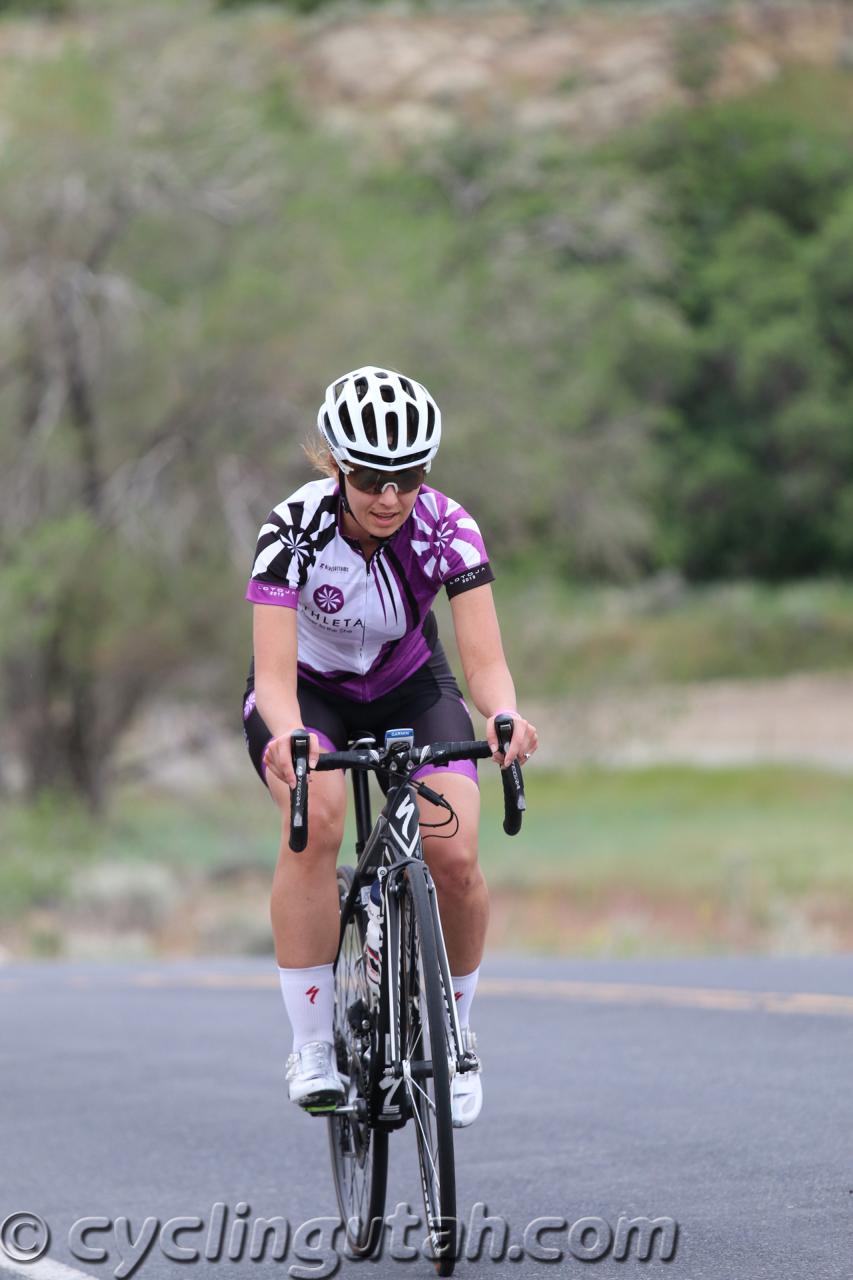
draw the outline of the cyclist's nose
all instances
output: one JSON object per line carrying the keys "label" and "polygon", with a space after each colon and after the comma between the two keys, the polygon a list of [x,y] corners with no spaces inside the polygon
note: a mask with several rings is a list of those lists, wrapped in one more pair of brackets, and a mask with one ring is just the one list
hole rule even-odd
{"label": "cyclist's nose", "polygon": [[398,493],[395,485],[389,482],[377,497],[374,506],[377,508],[384,508],[390,511],[396,510],[398,506]]}

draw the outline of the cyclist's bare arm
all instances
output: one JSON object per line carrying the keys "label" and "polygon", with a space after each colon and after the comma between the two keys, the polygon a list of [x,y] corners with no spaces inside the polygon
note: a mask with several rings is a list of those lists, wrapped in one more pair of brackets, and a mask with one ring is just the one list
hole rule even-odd
{"label": "cyclist's bare arm", "polygon": [[[253,632],[256,702],[260,714],[274,736],[264,755],[267,769],[292,788],[296,781],[291,755],[290,736],[294,729],[303,727],[296,690],[297,672],[297,612],[289,607],[254,604],[253,609]],[[317,737],[313,733],[310,737],[309,763],[314,766],[319,753]]]}
{"label": "cyclist's bare arm", "polygon": [[[476,707],[487,720],[486,737],[493,750],[495,759],[507,767],[519,756],[522,763],[538,746],[536,729],[517,712],[515,688],[504,654],[491,585],[485,584],[455,596],[450,600],[457,644],[466,681]],[[494,715],[505,710],[514,714],[513,737],[505,758],[500,754],[494,726]]]}

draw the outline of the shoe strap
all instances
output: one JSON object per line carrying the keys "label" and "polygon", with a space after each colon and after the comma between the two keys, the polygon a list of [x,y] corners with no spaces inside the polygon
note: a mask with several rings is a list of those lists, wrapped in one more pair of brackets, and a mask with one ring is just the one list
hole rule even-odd
{"label": "shoe strap", "polygon": [[308,1042],[298,1051],[291,1053],[287,1063],[287,1078],[296,1073],[305,1073],[309,1075],[320,1074],[327,1069],[331,1047],[328,1042],[322,1041]]}

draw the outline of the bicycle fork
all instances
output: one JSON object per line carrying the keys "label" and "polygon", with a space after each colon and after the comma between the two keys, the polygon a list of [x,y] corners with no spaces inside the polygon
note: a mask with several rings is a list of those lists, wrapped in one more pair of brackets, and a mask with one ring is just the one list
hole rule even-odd
{"label": "bicycle fork", "polygon": [[401,1001],[399,983],[391,977],[401,973],[402,925],[398,903],[401,891],[400,881],[407,868],[411,868],[414,874],[423,875],[427,886],[431,920],[436,942],[449,1044],[448,1067],[451,1080],[457,1072],[465,1072],[476,1067],[476,1059],[462,1050],[462,1036],[437,904],[437,890],[423,858],[414,857],[394,864],[389,870],[383,890],[385,902],[383,996],[388,1012],[385,1037],[386,1063],[381,1082],[385,1095],[383,1114],[390,1118],[398,1115],[398,1099],[405,1098],[410,1091],[398,1087],[410,1080],[432,1075],[431,1059],[413,1063],[403,1059],[401,1047]]}

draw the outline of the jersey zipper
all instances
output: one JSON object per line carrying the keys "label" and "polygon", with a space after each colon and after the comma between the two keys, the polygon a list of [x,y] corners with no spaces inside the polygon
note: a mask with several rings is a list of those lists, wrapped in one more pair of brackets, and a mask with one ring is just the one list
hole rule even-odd
{"label": "jersey zipper", "polygon": [[382,550],[381,544],[370,557],[365,556],[366,569],[365,584],[364,611],[364,624],[362,629],[361,652],[361,657],[362,677],[366,676],[364,657],[365,644],[367,627],[369,590],[370,590],[371,563],[378,558]]}

